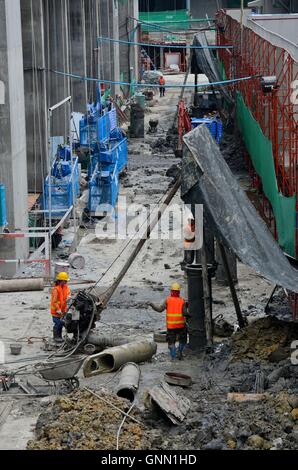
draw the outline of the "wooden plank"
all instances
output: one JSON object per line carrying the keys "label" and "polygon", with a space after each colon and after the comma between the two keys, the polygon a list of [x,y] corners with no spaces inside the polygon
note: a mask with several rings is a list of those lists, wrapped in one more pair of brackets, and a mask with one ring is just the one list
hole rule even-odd
{"label": "wooden plank", "polygon": [[265,399],[265,394],[242,393],[228,393],[227,397],[228,401],[241,402],[256,401],[260,401],[264,399]]}
{"label": "wooden plank", "polygon": [[147,392],[147,396],[145,400],[146,407],[151,407],[155,404],[162,410],[175,425],[180,424],[185,418],[190,408],[190,400],[177,394],[174,389],[164,382],[154,387]]}

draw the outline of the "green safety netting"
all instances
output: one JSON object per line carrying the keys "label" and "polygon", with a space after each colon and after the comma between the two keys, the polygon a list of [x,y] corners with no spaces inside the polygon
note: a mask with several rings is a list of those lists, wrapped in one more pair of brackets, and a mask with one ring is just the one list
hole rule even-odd
{"label": "green safety netting", "polygon": [[[160,26],[160,28],[168,28],[174,30],[185,30],[190,28],[191,24],[189,15],[187,10],[175,10],[171,11],[145,12],[139,12],[139,20],[149,23],[153,23],[155,25]],[[142,31],[156,31],[156,28],[153,26],[142,24]]]}
{"label": "green safety netting", "polygon": [[243,136],[244,142],[251,159],[256,172],[261,179],[264,193],[270,202],[273,210],[276,222],[279,243],[282,249],[291,256],[295,256],[295,238],[296,216],[296,196],[290,197],[286,197],[279,192],[276,178],[273,154],[271,141],[264,135],[259,125],[246,105],[240,93],[237,91],[237,104],[236,113],[238,124]]}

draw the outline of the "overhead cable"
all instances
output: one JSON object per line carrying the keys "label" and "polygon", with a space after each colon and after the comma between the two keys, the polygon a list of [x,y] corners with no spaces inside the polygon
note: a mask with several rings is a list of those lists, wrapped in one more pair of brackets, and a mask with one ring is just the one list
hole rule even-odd
{"label": "overhead cable", "polygon": [[[212,86],[225,85],[229,85],[243,81],[251,80],[256,78],[260,78],[261,75],[255,75],[233,79],[195,85],[196,84],[166,84],[165,87],[174,89],[179,88],[207,88]],[[50,69],[49,71],[52,73],[63,76],[83,81],[89,81],[108,84],[117,85],[131,86],[130,82],[119,81],[105,80],[92,77],[87,77],[55,70]],[[154,88],[158,88],[161,86],[158,84],[137,83],[133,85],[136,87]]]}
{"label": "overhead cable", "polygon": [[123,40],[111,38],[109,37],[101,37],[101,36],[96,39],[99,41],[116,43],[128,45],[132,45],[144,47],[168,48],[173,49],[171,48],[180,49],[216,49],[214,50],[221,49],[231,49],[235,46],[231,45],[203,45],[199,46],[189,45],[180,45],[164,44],[146,43],[130,41]]}

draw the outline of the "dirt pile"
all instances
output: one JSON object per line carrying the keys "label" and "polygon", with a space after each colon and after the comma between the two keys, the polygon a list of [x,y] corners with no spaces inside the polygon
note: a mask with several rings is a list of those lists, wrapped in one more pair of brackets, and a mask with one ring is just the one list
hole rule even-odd
{"label": "dirt pile", "polygon": [[291,351],[291,343],[298,339],[298,324],[291,322],[285,322],[273,317],[267,317],[258,320],[252,323],[246,328],[236,333],[232,338],[232,348],[231,359],[233,361],[246,359],[263,360],[268,360],[271,362],[278,362],[290,357]]}
{"label": "dirt pile", "polygon": [[290,404],[292,396],[284,392],[276,395],[266,394],[265,399],[259,401],[238,403],[228,401],[225,395],[220,395],[200,393],[193,399],[192,411],[188,416],[186,421],[178,428],[167,431],[160,432],[159,438],[155,438],[154,448],[158,450],[240,450],[250,450],[285,449],[292,450],[298,448],[298,426],[296,418],[296,412]]}
{"label": "dirt pile", "polygon": [[[27,449],[34,450],[116,450],[117,433],[124,416],[118,411],[98,398],[85,391],[79,390],[66,397],[59,397],[49,408],[46,412],[40,415],[36,427],[36,439],[28,442]],[[127,418],[122,429],[119,441],[119,449],[134,450],[150,449],[150,438],[144,426]],[[129,402],[104,391],[101,391],[97,394],[126,413],[131,406]],[[129,414],[142,423],[142,419],[138,410],[134,410]]]}

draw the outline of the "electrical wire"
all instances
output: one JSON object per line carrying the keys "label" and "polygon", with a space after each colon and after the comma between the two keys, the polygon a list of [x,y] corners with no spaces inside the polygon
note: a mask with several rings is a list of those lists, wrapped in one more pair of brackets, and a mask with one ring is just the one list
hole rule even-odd
{"label": "electrical wire", "polygon": [[[118,430],[117,435],[116,449],[118,452],[119,448],[119,440],[122,428],[128,416],[124,416],[124,417],[122,421]],[[127,413],[127,415],[131,415],[130,414],[135,406],[136,405],[135,401],[130,408]]]}
{"label": "electrical wire", "polygon": [[[196,85],[188,84],[183,85],[183,84],[174,85],[166,84],[164,88],[170,88],[174,89],[179,88],[207,88],[213,86],[219,86],[229,85],[240,82],[252,80],[261,77],[261,75],[254,75],[250,76],[244,77],[222,81],[200,84]],[[100,83],[105,83],[117,85],[126,85],[130,86],[132,83],[121,81],[116,81],[100,79],[72,74],[56,70],[50,70],[50,72],[58,75],[67,76],[74,79],[97,82]],[[158,88],[161,86],[158,84],[153,84],[137,83],[133,86],[139,87],[152,88]]]}
{"label": "electrical wire", "polygon": [[232,45],[203,45],[199,46],[193,45],[178,45],[166,44],[146,43],[129,41],[107,37],[98,37],[97,39],[98,43],[99,41],[111,43],[118,43],[128,45],[132,45],[146,47],[151,47],[165,49],[163,48],[176,49],[195,49],[193,50],[200,49],[232,49],[235,47]]}

